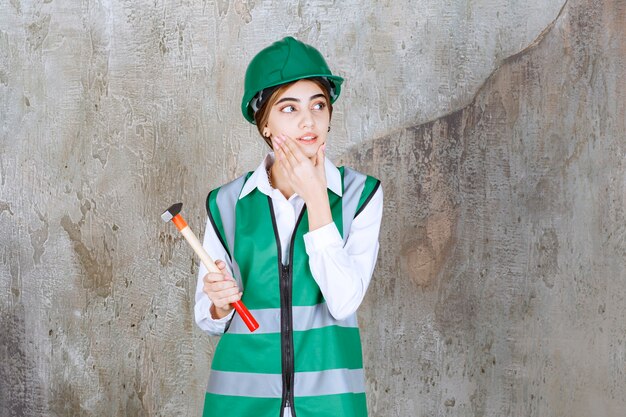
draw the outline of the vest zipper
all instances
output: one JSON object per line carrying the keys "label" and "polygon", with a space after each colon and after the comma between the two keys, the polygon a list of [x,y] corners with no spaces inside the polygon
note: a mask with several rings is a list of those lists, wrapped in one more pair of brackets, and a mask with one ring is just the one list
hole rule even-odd
{"label": "vest zipper", "polygon": [[[282,369],[283,377],[283,401],[284,405],[283,410],[293,404],[293,386],[294,368],[293,341],[291,299],[291,283],[290,265],[281,265],[281,333],[282,355],[282,361],[283,365]],[[294,416],[293,409],[292,411],[291,415]]]}
{"label": "vest zipper", "polygon": [[277,253],[279,269],[279,281],[281,312],[281,341],[282,375],[283,389],[280,416],[284,417],[285,408],[289,407],[291,412],[291,417],[296,417],[295,409],[293,408],[294,400],[293,384],[294,378],[293,326],[292,309],[292,291],[293,271],[292,267],[296,232],[305,211],[306,205],[303,206],[292,233],[289,251],[289,261],[287,265],[283,265],[282,260],[282,250],[272,202],[271,198],[268,195],[268,200],[277,247]]}

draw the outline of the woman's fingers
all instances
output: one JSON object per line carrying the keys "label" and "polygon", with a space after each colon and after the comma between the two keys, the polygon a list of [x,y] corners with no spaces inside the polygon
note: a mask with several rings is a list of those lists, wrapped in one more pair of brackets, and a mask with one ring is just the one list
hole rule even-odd
{"label": "woman's fingers", "polygon": [[272,138],[273,147],[277,158],[278,159],[286,163],[288,163],[288,161],[286,161],[287,158],[283,149],[277,137]]}
{"label": "woman's fingers", "polygon": [[232,288],[238,288],[237,282],[233,279],[229,277],[225,279],[217,280],[211,280],[211,274],[207,274],[204,278],[204,284],[203,288],[208,295],[209,292],[214,293]]}
{"label": "woman's fingers", "polygon": [[232,278],[228,277],[219,281],[210,281],[206,279],[210,274],[205,275],[205,282],[203,290],[215,306],[220,309],[227,309],[229,304],[237,301],[240,299],[242,294],[236,282]]}
{"label": "woman's fingers", "polygon": [[212,293],[212,295],[215,300],[216,301],[231,297],[236,294],[240,293],[239,289],[238,287],[235,287],[231,288],[215,292]]}
{"label": "woman's fingers", "polygon": [[307,197],[316,198],[322,190],[326,188],[326,183],[324,163],[325,155],[325,149],[321,147],[317,150],[317,153],[313,159],[310,159],[303,153],[295,139],[292,139],[283,135],[277,135],[273,137],[273,145],[275,152],[277,158],[280,162],[279,166],[284,177],[292,190],[307,201]]}
{"label": "woman's fingers", "polygon": [[210,272],[203,277],[203,281],[206,283],[213,282],[218,282],[223,281],[228,278],[223,274],[221,273]]}
{"label": "woman's fingers", "polygon": [[228,304],[233,303],[240,300],[242,295],[242,293],[241,292],[237,292],[227,297],[223,298],[223,301],[227,302]]}
{"label": "woman's fingers", "polygon": [[285,155],[291,164],[294,166],[301,162],[305,157],[297,146],[292,139],[284,135],[279,135],[277,138],[279,144]]}
{"label": "woman's fingers", "polygon": [[219,309],[224,309],[229,306],[229,305],[238,301],[241,299],[242,293],[239,292],[230,296],[214,301],[215,307]]}
{"label": "woman's fingers", "polygon": [[221,280],[223,281],[210,282],[206,282],[205,280],[205,288],[209,289],[209,291],[214,292],[215,292],[232,288],[237,288],[237,283],[233,280]]}
{"label": "woman's fingers", "polygon": [[214,272],[208,272],[203,278],[204,283],[210,282],[216,282],[226,280],[234,280],[228,273],[225,262],[221,260],[214,261],[218,268],[221,272],[220,273]]}
{"label": "woman's fingers", "polygon": [[326,172],[325,171],[324,167],[325,153],[325,148],[326,144],[323,144],[323,145],[319,147],[317,152],[316,155],[316,165],[315,165],[318,170]]}
{"label": "woman's fingers", "polygon": [[204,285],[203,287],[203,291],[217,308],[224,311],[231,309],[230,304],[239,300],[242,294],[236,281],[229,275],[228,275],[225,262],[218,260],[215,263],[218,268],[221,272],[208,272],[203,278]]}
{"label": "woman's fingers", "polygon": [[284,138],[284,144],[288,151],[298,163],[309,159],[304,155],[304,154],[298,145],[295,139],[284,135],[281,136]]}
{"label": "woman's fingers", "polygon": [[240,289],[236,286],[223,289],[218,289],[212,288],[207,291],[207,294],[211,300],[215,303],[221,300],[229,299],[235,295],[241,293]]}
{"label": "woman's fingers", "polygon": [[284,145],[279,145],[277,141],[276,144],[275,151],[278,158],[281,162],[280,166],[283,173],[288,179],[292,178],[292,175],[295,169],[297,162],[293,158],[289,158],[286,154]]}

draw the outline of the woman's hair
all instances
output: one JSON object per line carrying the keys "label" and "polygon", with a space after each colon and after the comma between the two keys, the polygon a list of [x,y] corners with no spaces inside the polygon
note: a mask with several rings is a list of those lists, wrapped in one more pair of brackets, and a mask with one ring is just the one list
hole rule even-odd
{"label": "woman's hair", "polygon": [[[283,93],[285,91],[292,85],[300,80],[299,80],[283,84],[277,87],[254,115],[254,117],[258,131],[265,141],[268,146],[272,148],[271,138],[263,136],[263,129],[267,124],[272,107]],[[320,87],[325,97],[329,112],[329,121],[332,116],[333,107],[331,101],[330,95],[328,91],[328,87],[321,81],[315,78],[309,78],[308,80],[313,82]]]}

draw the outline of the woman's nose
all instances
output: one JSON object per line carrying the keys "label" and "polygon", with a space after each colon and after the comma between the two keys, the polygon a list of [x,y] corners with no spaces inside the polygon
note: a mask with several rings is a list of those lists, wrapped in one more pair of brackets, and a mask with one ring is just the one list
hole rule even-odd
{"label": "woman's nose", "polygon": [[311,112],[307,110],[302,111],[301,127],[304,128],[312,128],[314,125],[314,120],[313,116]]}

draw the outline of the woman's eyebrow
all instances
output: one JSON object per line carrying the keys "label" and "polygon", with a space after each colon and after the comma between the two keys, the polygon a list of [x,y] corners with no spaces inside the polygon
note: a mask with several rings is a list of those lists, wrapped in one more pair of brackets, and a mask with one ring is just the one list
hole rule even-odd
{"label": "woman's eyebrow", "polygon": [[300,100],[296,98],[286,97],[279,100],[274,104],[277,105],[283,102],[287,101],[291,101],[300,102]]}
{"label": "woman's eyebrow", "polygon": [[[300,99],[289,97],[284,97],[276,102],[275,105],[277,105],[283,102],[288,101],[294,101],[300,103],[301,101]],[[309,100],[313,100],[317,98],[325,98],[324,94],[322,93],[321,93],[311,96]]]}

